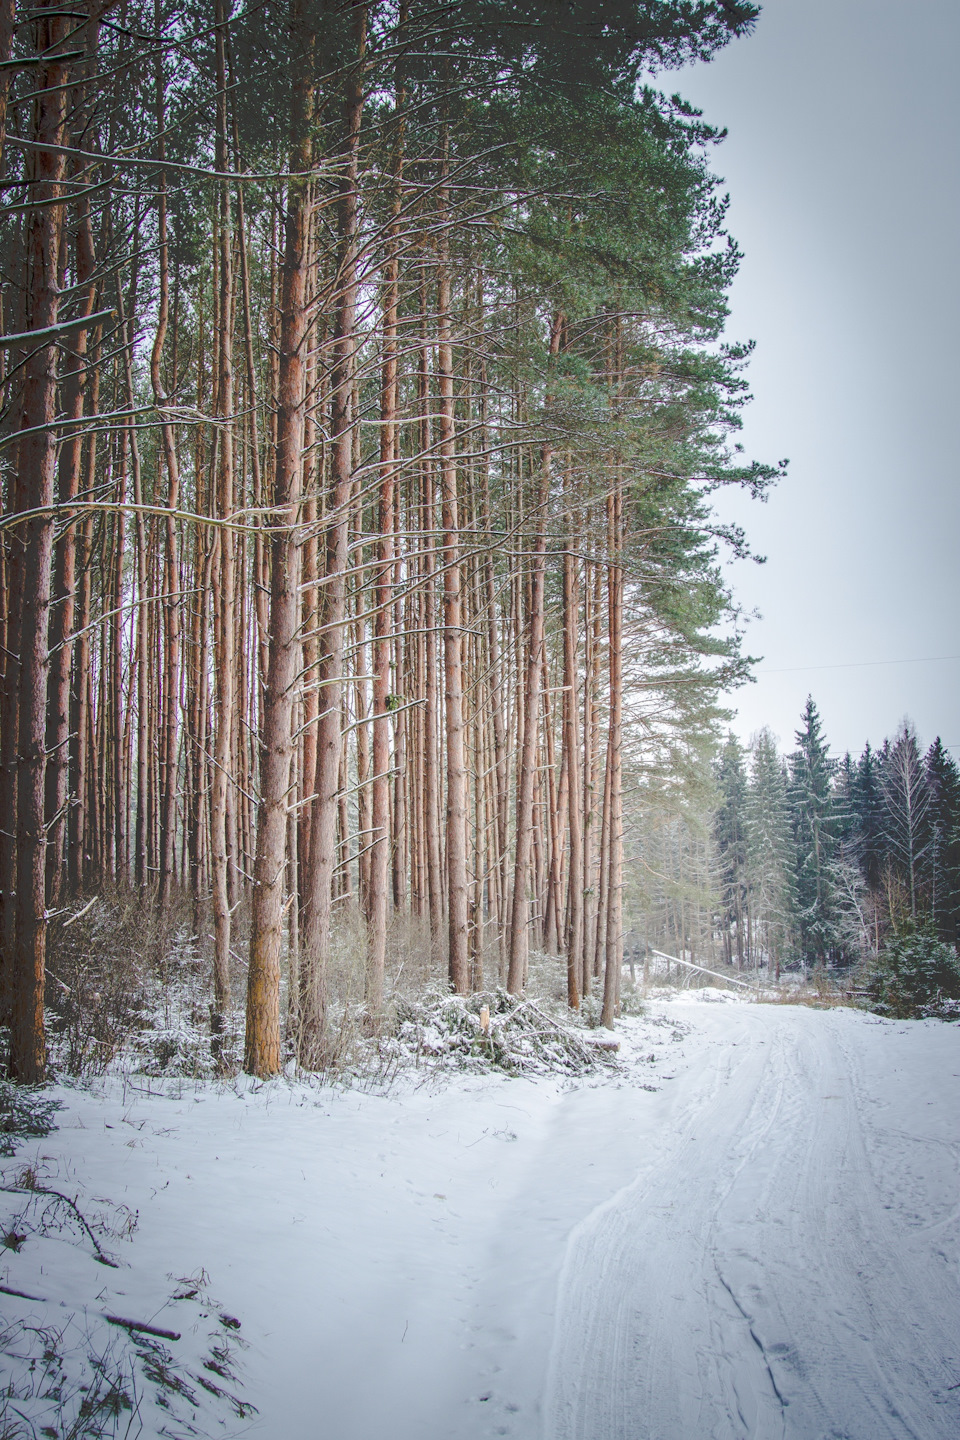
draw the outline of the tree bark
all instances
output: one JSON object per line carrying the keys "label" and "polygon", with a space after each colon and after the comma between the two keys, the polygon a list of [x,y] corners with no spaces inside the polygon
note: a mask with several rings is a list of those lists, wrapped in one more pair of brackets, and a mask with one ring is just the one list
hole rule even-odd
{"label": "tree bark", "polygon": [[[546,516],[553,451],[552,443],[544,443],[541,453],[539,482],[536,494],[535,529],[532,572],[530,581],[523,735],[518,771],[514,876],[512,896],[507,987],[511,994],[520,994],[525,981],[529,946],[528,940],[530,864],[533,841],[533,807],[538,745],[540,698],[544,643],[544,590],[546,555]],[[564,317],[557,313],[550,328],[549,357],[552,362],[559,350]]]}
{"label": "tree bark", "polygon": [[9,89],[14,73],[8,64],[11,58],[16,27],[16,0],[0,0],[0,119],[0,177],[6,173],[5,160],[5,144],[7,105]]}
{"label": "tree bark", "polygon": [[331,463],[329,521],[326,534],[318,670],[320,688],[309,862],[304,875],[304,926],[301,968],[301,1017],[300,1062],[308,1067],[323,1061],[326,1012],[326,970],[330,940],[334,879],[337,862],[337,826],[342,744],[342,708],[350,500],[352,487],[355,414],[356,319],[358,279],[357,230],[359,136],[363,102],[363,71],[366,41],[366,4],[355,4],[356,57],[347,80],[344,102],[345,149],[338,206],[338,292],[331,375],[330,430]]}
{"label": "tree bark", "polygon": [[567,992],[569,1007],[579,1009],[585,949],[584,940],[584,864],[581,814],[582,800],[580,780],[578,717],[577,633],[579,618],[579,603],[576,562],[574,553],[577,537],[568,513],[568,537],[563,563],[563,742],[567,768],[569,851],[568,880]]}
{"label": "tree bark", "polygon": [[[229,526],[235,504],[233,410],[234,406],[233,343],[233,239],[232,206],[226,181],[220,185],[217,256],[219,281],[216,412],[222,418],[217,433],[216,513],[228,524],[216,530],[217,584],[214,591],[216,728],[211,787],[210,824],[214,934],[214,1000],[211,1014],[213,1049],[219,1053],[220,1037],[231,1002],[232,903],[230,893],[229,802],[232,776],[235,693],[235,592],[236,588],[235,537]],[[227,167],[226,54],[227,0],[216,0],[217,168],[223,172]]]}
{"label": "tree bark", "polygon": [[608,796],[609,816],[607,823],[607,883],[604,986],[601,1023],[611,1029],[618,1010],[623,953],[622,908],[622,643],[623,571],[618,559],[622,543],[622,495],[618,485],[608,500],[608,538],[609,560],[608,584],[609,674]]}
{"label": "tree bark", "polygon": [[397,459],[397,415],[398,381],[397,338],[398,306],[398,223],[401,201],[402,145],[402,94],[398,85],[396,100],[395,190],[384,279],[381,398],[379,528],[377,555],[379,566],[376,577],[373,657],[372,824],[370,867],[369,930],[366,996],[370,1012],[377,1017],[382,1007],[388,911],[388,879],[391,855],[390,754],[391,666],[393,615],[394,518]]}
{"label": "tree bark", "polygon": [[[280,997],[282,921],[294,692],[298,673],[299,565],[297,526],[300,517],[305,401],[304,377],[309,324],[306,289],[309,266],[308,231],[312,188],[307,180],[291,179],[288,186],[282,283],[276,456],[271,561],[268,674],[263,705],[262,753],[247,995],[244,1069],[263,1078],[281,1070]],[[290,19],[298,59],[291,100],[290,171],[299,175],[309,170],[313,162],[312,130],[315,90],[314,65],[315,33],[306,0],[291,0]]]}
{"label": "tree bark", "polygon": [[[39,1084],[45,1077],[44,993],[46,938],[45,857],[46,848],[44,787],[48,666],[48,619],[51,596],[54,521],[52,512],[56,466],[57,347],[48,341],[29,351],[24,370],[22,429],[16,499],[17,511],[38,511],[20,525],[15,541],[23,545],[20,614],[19,764],[17,790],[17,852],[16,930],[9,1063],[11,1077],[24,1084]],[[26,272],[27,330],[43,330],[56,324],[59,306],[59,262],[64,206],[59,202],[65,159],[57,150],[64,145],[68,66],[56,52],[67,30],[62,15],[49,0],[35,11],[35,50],[43,56],[38,67],[31,135],[38,144],[29,159],[32,200],[40,203],[28,213],[26,225]]]}
{"label": "tree bark", "polygon": [[467,858],[466,854],[467,790],[464,746],[460,539],[459,535],[449,245],[449,232],[446,209],[446,183],[441,188],[440,234],[438,244],[438,333],[437,362],[439,397],[439,447],[441,483],[444,628],[444,682],[447,777],[446,837],[448,970],[450,986],[457,994],[469,993]]}
{"label": "tree bark", "polygon": [[[180,704],[180,658],[181,645],[178,536],[174,515],[180,504],[180,476],[174,429],[167,408],[162,373],[162,359],[169,318],[169,260],[167,230],[166,172],[161,169],[158,184],[159,301],[156,333],[151,354],[151,380],[154,402],[160,416],[162,449],[168,480],[167,495],[170,514],[165,523],[163,623],[163,713],[161,729],[159,897],[160,910],[165,910],[170,902],[175,862],[176,809],[178,786],[178,723]],[[166,159],[163,57],[157,53],[155,79],[159,161]],[[158,35],[161,29],[160,2],[155,0],[155,23]]]}

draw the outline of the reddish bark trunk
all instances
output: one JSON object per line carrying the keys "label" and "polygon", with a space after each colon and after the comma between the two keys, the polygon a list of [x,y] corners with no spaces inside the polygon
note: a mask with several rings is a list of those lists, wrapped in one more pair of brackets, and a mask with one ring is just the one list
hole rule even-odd
{"label": "reddish bark trunk", "polygon": [[[308,238],[311,187],[307,181],[289,181],[282,283],[274,508],[272,518],[268,672],[263,707],[261,772],[248,976],[244,1067],[248,1073],[267,1077],[281,1069],[280,1000],[281,954],[288,790],[293,743],[292,720],[298,667],[299,555],[296,528],[300,515],[305,399],[304,377],[308,328],[306,284],[309,267]],[[315,36],[304,0],[291,0],[291,23],[298,50],[298,64],[292,96],[290,170],[301,175],[312,166],[312,125],[315,89],[314,66]]]}
{"label": "reddish bark trunk", "polygon": [[[553,451],[552,444],[542,446],[539,483],[536,494],[535,531],[529,601],[528,637],[524,699],[523,737],[518,770],[514,879],[512,896],[507,989],[516,995],[522,991],[526,975],[529,944],[528,940],[530,864],[533,845],[533,809],[538,743],[541,680],[543,668],[544,629],[544,590],[546,547],[546,515]],[[552,325],[549,350],[551,360],[558,353],[564,317],[557,314]]]}
{"label": "reddish bark trunk", "polygon": [[326,969],[330,939],[334,878],[337,862],[337,824],[342,742],[342,688],[346,610],[349,514],[353,473],[357,283],[357,190],[359,135],[363,101],[362,78],[366,39],[366,6],[357,5],[356,63],[347,81],[344,112],[346,143],[338,211],[339,237],[339,290],[331,383],[331,465],[330,518],[326,536],[318,670],[320,688],[310,856],[304,875],[304,923],[301,971],[301,1064],[312,1065],[322,1061],[326,1010]]}
{"label": "reddish bark trunk", "polygon": [[[10,1041],[10,1075],[24,1084],[39,1084],[45,1077],[46,1051],[43,1016],[46,941],[44,780],[48,667],[48,619],[51,594],[54,521],[52,512],[56,463],[57,348],[49,341],[29,351],[24,373],[22,428],[16,498],[16,510],[37,512],[19,526],[15,541],[23,546],[20,615],[19,760],[17,791],[17,852],[16,932]],[[61,12],[45,17],[42,11],[55,8],[49,3],[39,6],[35,27],[35,49],[44,56],[37,68],[37,88],[31,131],[39,147],[30,154],[31,198],[40,203],[27,215],[26,256],[27,330],[40,330],[56,325],[59,299],[58,270],[64,207],[58,202],[65,161],[55,147],[63,147],[68,68],[55,52],[67,29]]]}

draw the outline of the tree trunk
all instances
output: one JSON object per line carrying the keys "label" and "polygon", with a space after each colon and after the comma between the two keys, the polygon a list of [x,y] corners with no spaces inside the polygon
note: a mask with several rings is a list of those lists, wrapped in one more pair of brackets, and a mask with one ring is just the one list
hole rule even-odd
{"label": "tree trunk", "polygon": [[337,861],[337,828],[342,742],[342,709],[349,519],[353,469],[356,345],[358,156],[363,100],[362,80],[366,40],[366,5],[360,3],[356,8],[356,60],[347,81],[344,108],[346,144],[338,207],[338,267],[339,289],[331,371],[330,430],[331,464],[329,520],[325,544],[318,673],[320,683],[310,857],[304,876],[304,927],[301,966],[301,1017],[300,1062],[309,1067],[323,1060],[326,1007],[326,969],[330,940],[334,878]]}
{"label": "tree trunk", "polygon": [[[50,616],[49,647],[52,658],[48,694],[46,804],[48,820],[47,901],[52,909],[60,903],[64,869],[64,843],[67,832],[70,767],[71,677],[76,579],[76,532],[74,523],[67,523],[55,551],[53,593],[56,600]],[[83,413],[86,388],[88,333],[84,327],[64,340],[70,354],[61,388],[60,409],[68,426],[68,435],[61,445],[58,470],[58,491],[60,504],[67,506],[78,496],[84,444],[79,422]],[[81,298],[77,313],[88,317],[94,310],[97,288],[94,276],[96,262],[88,196],[82,193],[76,205],[76,225],[74,237],[74,276]],[[98,25],[90,24],[86,38],[88,56],[96,52]],[[80,99],[79,89],[74,89],[73,104]]]}
{"label": "tree trunk", "polygon": [[438,334],[437,361],[439,396],[439,445],[442,505],[443,555],[445,726],[447,769],[446,846],[448,946],[448,977],[454,992],[465,995],[469,989],[467,857],[466,853],[467,791],[464,744],[461,606],[461,576],[455,436],[455,419],[448,222],[446,208],[446,183],[441,190],[440,235],[438,245]]}
{"label": "tree trunk", "polygon": [[[283,896],[294,695],[298,669],[299,565],[297,526],[300,516],[305,400],[304,376],[308,331],[306,283],[309,270],[308,234],[311,188],[308,180],[289,180],[282,283],[275,484],[271,554],[268,675],[263,705],[262,753],[247,995],[244,1069],[257,1076],[270,1076],[281,1069],[280,994]],[[291,0],[291,27],[298,57],[291,104],[290,171],[301,175],[312,166],[312,128],[315,90],[314,67],[315,36],[305,0]]]}
{"label": "tree trunk", "polygon": [[435,944],[439,944],[443,929],[444,904],[440,837],[439,680],[435,570],[435,500],[433,460],[427,457],[432,448],[432,438],[426,278],[423,274],[420,290],[420,338],[418,376],[418,399],[421,411],[420,431],[421,533],[423,537],[422,578],[425,684],[423,773],[427,891],[431,934]]}
{"label": "tree trunk", "polygon": [[567,970],[567,998],[571,1008],[578,1009],[580,1004],[580,987],[584,957],[584,888],[578,722],[577,632],[579,617],[579,604],[576,561],[573,551],[577,541],[568,515],[568,542],[563,561],[563,744],[567,767],[568,820],[569,836]]}
{"label": "tree trunk", "polygon": [[397,338],[398,306],[398,226],[401,202],[403,96],[398,85],[396,99],[395,192],[384,279],[381,401],[378,569],[376,579],[373,660],[372,825],[370,866],[369,941],[366,986],[367,1005],[375,1018],[382,1007],[388,909],[388,879],[391,855],[390,802],[390,745],[391,663],[393,616],[394,517],[397,458],[397,409],[398,387]]}
{"label": "tree trunk", "polygon": [[[524,725],[518,772],[514,877],[512,896],[507,989],[518,995],[523,989],[528,959],[528,944],[530,863],[533,838],[533,807],[538,745],[541,677],[543,670],[544,630],[544,590],[546,555],[546,517],[553,452],[552,444],[547,443],[542,446],[539,483],[536,496],[533,566],[530,583],[526,675],[524,687]],[[558,355],[564,316],[556,314],[551,328],[549,355],[551,361]]]}
{"label": "tree trunk", "polygon": [[[167,496],[170,513],[165,525],[163,624],[163,712],[161,728],[159,906],[164,911],[170,902],[175,860],[176,809],[178,785],[177,746],[180,699],[180,651],[181,647],[178,538],[174,513],[179,507],[180,480],[174,428],[167,409],[162,374],[162,360],[169,315],[169,263],[167,233],[166,171],[161,170],[158,185],[159,299],[157,325],[151,356],[151,380],[155,406],[160,416],[162,450],[168,478]],[[158,157],[161,162],[166,158],[163,60],[159,52],[156,58],[156,106],[159,141]],[[161,30],[160,0],[155,0],[155,22],[158,35]]]}
{"label": "tree trunk", "polygon": [[[232,209],[227,183],[220,186],[217,244],[219,286],[215,409],[221,420],[217,433],[216,514],[227,523],[216,530],[217,584],[214,591],[216,723],[210,806],[213,920],[214,924],[214,1000],[211,1014],[213,1049],[219,1054],[220,1037],[231,1002],[231,964],[232,908],[230,885],[229,803],[232,774],[235,694],[235,536],[228,526],[235,506],[233,409],[234,405],[233,348],[233,242]],[[225,0],[216,0],[217,168],[227,170],[226,53],[227,12]]]}
{"label": "tree trunk", "polygon": [[[43,1014],[46,936],[44,780],[48,667],[47,632],[51,593],[54,520],[52,512],[56,466],[57,347],[50,340],[29,351],[24,370],[22,428],[26,433],[20,442],[16,510],[37,512],[19,526],[14,542],[23,545],[20,609],[19,762],[17,793],[17,867],[16,922],[9,1065],[11,1077],[25,1084],[38,1084],[45,1078],[46,1052]],[[65,160],[57,149],[64,144],[68,65],[55,53],[67,30],[60,10],[47,17],[42,12],[55,7],[49,3],[38,6],[35,28],[35,50],[43,57],[37,67],[36,94],[31,132],[39,147],[30,154],[31,197],[37,204],[26,221],[26,282],[27,330],[41,330],[56,325],[59,299],[58,267],[63,223],[63,205],[59,200]]]}
{"label": "tree trunk", "polygon": [[604,986],[601,1022],[611,1029],[618,1009],[623,953],[622,913],[622,642],[623,572],[618,558],[622,542],[622,496],[619,486],[608,500],[608,537],[609,559],[608,584],[609,662],[609,729],[608,748],[609,818],[607,826],[607,887]]}

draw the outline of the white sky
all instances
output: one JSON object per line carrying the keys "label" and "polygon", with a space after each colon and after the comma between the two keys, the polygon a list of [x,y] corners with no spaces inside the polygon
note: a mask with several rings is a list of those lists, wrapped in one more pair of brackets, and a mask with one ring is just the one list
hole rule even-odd
{"label": "white sky", "polygon": [[745,738],[766,722],[788,750],[808,690],[817,702],[834,752],[879,742],[908,713],[925,743],[938,733],[960,759],[960,659],[929,661],[926,657],[960,656],[957,623],[960,575],[956,554],[960,515],[956,431],[960,422],[960,133],[956,112],[960,2],[947,0],[768,0],[753,37],[732,43],[713,64],[659,77],[663,89],[678,90],[730,133],[713,160],[730,188],[730,229],[746,255],[732,297],[731,337],[758,341],[750,373],[754,396],[742,436],[749,456],[769,460],[790,457],[789,477],[763,506],[733,495],[721,501],[721,515],[745,525],[755,551],[769,557],[764,567],[737,562],[729,572],[742,605],[763,615],[749,627],[747,650],[764,657],[755,684],[735,694],[736,730]]}

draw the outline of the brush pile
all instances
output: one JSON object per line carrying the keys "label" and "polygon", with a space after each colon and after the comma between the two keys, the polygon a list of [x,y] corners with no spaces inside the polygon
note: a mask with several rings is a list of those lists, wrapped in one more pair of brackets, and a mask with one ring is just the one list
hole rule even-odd
{"label": "brush pile", "polygon": [[397,997],[395,1035],[378,1040],[381,1058],[393,1060],[400,1069],[409,1064],[419,1068],[480,1072],[498,1070],[510,1075],[551,1074],[578,1075],[615,1065],[618,1042],[606,1032],[588,1031],[578,1024],[559,1020],[531,1000],[521,999],[501,989],[465,997],[435,992],[417,997]]}

